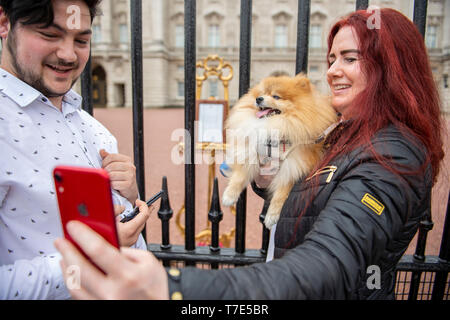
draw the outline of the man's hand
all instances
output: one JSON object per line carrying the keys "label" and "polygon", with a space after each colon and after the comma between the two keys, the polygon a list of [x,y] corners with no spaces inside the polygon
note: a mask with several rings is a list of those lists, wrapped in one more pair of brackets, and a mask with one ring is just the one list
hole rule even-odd
{"label": "man's hand", "polygon": [[[78,251],[75,246],[65,239],[56,239],[55,246],[61,253],[63,258],[60,263],[67,286],[73,298],[86,300],[87,299],[155,299],[160,300],[169,298],[167,274],[160,262],[148,251],[126,248],[118,250],[87,226],[77,221],[72,221],[67,224],[67,230],[72,238],[89,257],[104,273],[99,270]],[[73,271],[75,266],[79,271],[74,276]]]}
{"label": "man's hand", "polygon": [[111,182],[111,187],[116,190],[131,203],[135,203],[135,202],[138,197],[138,191],[136,179],[136,168],[132,162],[130,157],[120,154],[110,154],[103,149],[99,151],[102,159],[102,168],[106,170],[109,174]]}
{"label": "man's hand", "polygon": [[114,207],[116,218],[116,224],[119,240],[120,245],[123,247],[130,247],[136,243],[140,234],[144,228],[147,221],[150,215],[154,208],[153,207],[149,208],[147,207],[146,203],[140,200],[136,200],[136,206],[139,207],[140,212],[135,218],[125,223],[120,222],[121,218],[119,215],[124,211],[125,207],[115,205]]}

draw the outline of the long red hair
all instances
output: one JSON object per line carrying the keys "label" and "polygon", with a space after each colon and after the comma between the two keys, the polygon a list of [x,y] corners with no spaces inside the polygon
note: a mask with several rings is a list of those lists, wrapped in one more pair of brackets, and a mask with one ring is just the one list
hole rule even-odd
{"label": "long red hair", "polygon": [[[379,21],[375,21],[375,28],[370,28],[373,24],[373,20],[368,21],[374,13],[363,10],[357,11],[340,20],[332,27],[328,39],[328,56],[335,37],[339,30],[345,26],[351,26],[359,40],[362,69],[366,76],[367,86],[346,109],[351,118],[341,136],[337,137],[323,159],[311,173],[310,177],[319,169],[327,165],[340,154],[347,153],[363,145],[367,145],[378,161],[387,169],[397,174],[423,174],[429,164],[432,168],[433,184],[436,180],[440,163],[444,156],[441,133],[443,124],[440,113],[441,102],[433,77],[424,41],[416,26],[403,14],[392,9],[380,9]],[[416,137],[426,148],[426,160],[420,170],[395,166],[391,161],[378,154],[371,144],[371,140],[377,131],[392,123],[404,133]],[[304,194],[306,205],[299,214],[292,238],[287,247],[291,245],[294,240],[301,218],[313,200],[318,181],[313,177],[311,191]]]}
{"label": "long red hair", "polygon": [[[441,135],[442,123],[440,112],[441,100],[432,73],[424,41],[416,26],[404,14],[392,9],[384,8],[379,11],[379,18],[378,25],[373,23],[373,12],[362,10],[356,11],[338,22],[332,27],[328,39],[328,55],[332,46],[334,38],[340,29],[345,26],[351,26],[359,40],[362,65],[367,81],[366,89],[361,92],[347,109],[353,120],[345,132],[337,141],[319,166],[322,166],[341,153],[350,151],[363,144],[370,144],[371,139],[377,131],[391,123],[404,132],[411,134],[424,144],[427,150],[425,165],[418,174],[423,174],[427,165],[431,164],[434,183],[439,172],[439,165],[444,156],[442,139]],[[380,158],[372,147],[372,151],[386,168],[399,174],[404,172],[393,168],[392,164]]]}

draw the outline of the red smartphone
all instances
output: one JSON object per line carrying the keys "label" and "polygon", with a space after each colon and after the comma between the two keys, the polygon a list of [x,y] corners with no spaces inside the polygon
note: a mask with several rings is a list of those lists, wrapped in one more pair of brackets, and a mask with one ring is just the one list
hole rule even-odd
{"label": "red smartphone", "polygon": [[58,166],[54,168],[53,175],[58,202],[61,220],[65,237],[70,241],[82,252],[78,245],[72,240],[66,229],[66,224],[70,221],[77,220],[85,224],[98,233],[113,246],[119,249],[119,243],[114,212],[109,175],[106,170],[102,169],[88,168],[65,166]]}

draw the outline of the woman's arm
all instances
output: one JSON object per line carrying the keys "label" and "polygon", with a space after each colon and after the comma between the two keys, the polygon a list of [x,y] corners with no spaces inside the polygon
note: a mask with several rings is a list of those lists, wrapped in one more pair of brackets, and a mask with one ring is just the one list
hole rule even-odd
{"label": "woman's arm", "polygon": [[[339,299],[352,298],[366,274],[367,266],[380,264],[389,256],[388,251],[400,242],[406,248],[416,229],[426,202],[431,185],[430,175],[401,177],[384,168],[368,153],[362,152],[355,160],[354,164],[343,177],[302,244],[291,250],[280,259],[264,264],[256,264],[249,267],[220,270],[203,270],[192,268],[182,269],[180,276],[167,275],[164,269],[151,254],[144,252],[140,257],[132,255],[129,250],[120,252],[109,247],[88,230],[77,226],[72,233],[74,238],[99,267],[106,271],[104,276],[65,241],[59,239],[56,245],[63,255],[65,266],[75,263],[81,266],[81,291],[72,293],[76,297],[91,295],[98,298],[168,298],[176,291],[181,292],[177,296],[186,299]],[[397,139],[386,145],[386,141],[378,146],[396,162],[412,165],[418,169],[422,162],[406,143]],[[363,202],[366,194],[379,202],[384,209],[375,210]]]}

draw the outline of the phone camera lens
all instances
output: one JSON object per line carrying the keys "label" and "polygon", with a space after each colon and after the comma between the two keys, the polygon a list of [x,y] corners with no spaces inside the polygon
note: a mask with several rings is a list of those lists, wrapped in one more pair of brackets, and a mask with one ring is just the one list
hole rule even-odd
{"label": "phone camera lens", "polygon": [[57,172],[54,174],[54,176],[56,181],[60,183],[61,183],[63,179],[62,178],[61,174]]}

